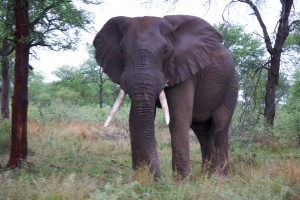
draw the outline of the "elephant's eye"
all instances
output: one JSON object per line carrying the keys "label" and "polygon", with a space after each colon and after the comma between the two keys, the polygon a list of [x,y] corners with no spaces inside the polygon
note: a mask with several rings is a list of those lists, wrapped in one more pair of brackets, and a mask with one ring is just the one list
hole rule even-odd
{"label": "elephant's eye", "polygon": [[169,57],[171,50],[168,46],[166,46],[162,49],[162,53],[163,59],[165,59]]}
{"label": "elephant's eye", "polygon": [[124,52],[125,46],[124,48],[124,43],[122,40],[119,45],[119,52],[122,54],[124,54],[125,50]]}
{"label": "elephant's eye", "polygon": [[167,48],[166,46],[163,50],[164,55],[167,55],[169,52],[168,46]]}

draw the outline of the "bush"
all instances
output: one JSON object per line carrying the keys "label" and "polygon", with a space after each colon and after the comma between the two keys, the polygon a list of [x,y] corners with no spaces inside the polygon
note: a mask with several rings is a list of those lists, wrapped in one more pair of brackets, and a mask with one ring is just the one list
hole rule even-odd
{"label": "bush", "polygon": [[[42,108],[30,103],[28,110],[28,116],[29,120],[35,120],[45,122],[53,121],[54,120],[60,122],[69,122],[73,121],[90,122],[97,122],[104,123],[104,122],[109,114],[111,107],[107,106],[100,109],[98,105],[81,105],[68,101],[56,100],[51,102],[52,103]],[[117,122],[125,123],[123,122],[128,122],[130,106],[129,104],[122,105],[117,113],[113,119],[113,121]]]}
{"label": "bush", "polygon": [[274,132],[275,136],[279,137],[280,138],[285,138],[292,139],[298,147],[299,145],[300,147],[300,112],[296,110],[292,112],[289,112],[285,110],[280,110],[276,112],[278,113],[277,114],[275,122],[275,130]]}
{"label": "bush", "polygon": [[6,119],[0,121],[0,154],[4,154],[8,152],[10,148],[10,120]]}
{"label": "bush", "polygon": [[259,112],[258,110],[251,111],[247,110],[244,110],[244,109],[240,102],[238,102],[231,122],[230,131],[232,136],[239,136],[243,135],[249,131],[250,130],[255,129],[258,127],[262,127],[264,126],[263,117]]}

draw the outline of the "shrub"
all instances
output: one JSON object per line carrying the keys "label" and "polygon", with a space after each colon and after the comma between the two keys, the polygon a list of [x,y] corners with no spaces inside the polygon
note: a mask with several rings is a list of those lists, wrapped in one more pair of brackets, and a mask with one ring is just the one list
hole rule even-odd
{"label": "shrub", "polygon": [[10,147],[10,120],[6,119],[5,119],[1,121],[0,122],[0,154],[4,154],[8,152]]}
{"label": "shrub", "polygon": [[55,100],[56,101],[52,101],[49,105],[42,108],[39,108],[35,105],[30,104],[28,112],[29,119],[31,120],[35,120],[47,122],[54,120],[61,121],[89,121],[93,122],[102,121],[104,120],[104,118],[108,112],[108,108],[105,108],[101,109],[96,105],[79,105],[69,101]]}
{"label": "shrub", "polygon": [[277,116],[275,122],[275,129],[274,133],[277,137],[281,138],[290,139],[294,141],[297,146],[300,146],[300,111],[296,110],[291,112],[289,112],[285,110],[280,110],[278,111],[277,112]]}

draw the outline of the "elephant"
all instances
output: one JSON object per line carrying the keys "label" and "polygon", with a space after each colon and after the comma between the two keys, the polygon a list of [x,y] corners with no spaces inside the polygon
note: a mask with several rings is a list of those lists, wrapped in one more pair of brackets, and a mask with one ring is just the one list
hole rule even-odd
{"label": "elephant", "polygon": [[120,93],[105,124],[107,126],[121,103],[125,95],[129,96],[131,103],[129,117],[129,125],[132,161],[133,169],[137,169],[146,165],[154,178],[161,178],[161,172],[156,145],[155,130],[155,123],[156,107],[162,107],[164,111],[166,122],[168,124],[171,136],[172,162],[172,168],[174,177],[184,180],[191,176],[189,141],[189,130],[192,129],[200,143],[202,160],[202,169],[218,174],[221,178],[229,175],[229,162],[228,151],[229,145],[228,136],[229,128],[238,97],[238,78],[231,53],[221,44],[222,36],[216,29],[203,19],[195,16],[183,15],[168,15],[163,17],[146,16],[142,17],[135,17],[117,16],[108,20],[94,38],[95,56],[97,62],[112,81],[120,86]]}

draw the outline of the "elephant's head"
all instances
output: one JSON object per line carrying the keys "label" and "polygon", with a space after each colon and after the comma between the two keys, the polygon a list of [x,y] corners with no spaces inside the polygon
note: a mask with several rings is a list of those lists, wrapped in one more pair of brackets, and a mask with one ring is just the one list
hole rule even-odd
{"label": "elephant's head", "polygon": [[149,137],[154,138],[154,124],[155,106],[159,95],[164,89],[180,83],[191,77],[201,70],[211,65],[213,57],[213,51],[220,46],[221,36],[212,26],[202,19],[197,17],[182,15],[175,15],[162,18],[156,17],[138,17],[134,18],[124,17],[116,17],[111,19],[107,22],[96,36],[94,40],[94,45],[96,49],[96,60],[113,82],[117,83],[130,97],[132,106],[131,111],[131,118],[136,119],[133,131],[138,132],[143,135],[151,135]]}
{"label": "elephant's head", "polygon": [[120,85],[121,89],[128,93],[131,98],[136,99],[142,91],[145,100],[151,100],[153,104],[164,87],[169,87],[177,84],[189,78],[198,72],[211,64],[212,53],[220,44],[221,36],[212,26],[202,19],[197,17],[182,15],[175,15],[173,16],[165,16],[164,18],[154,17],[138,17],[134,18],[124,17],[115,17],[109,20],[103,27],[94,39],[94,45],[96,49],[96,58],[99,65],[103,68],[105,73],[110,77],[112,81]]}

